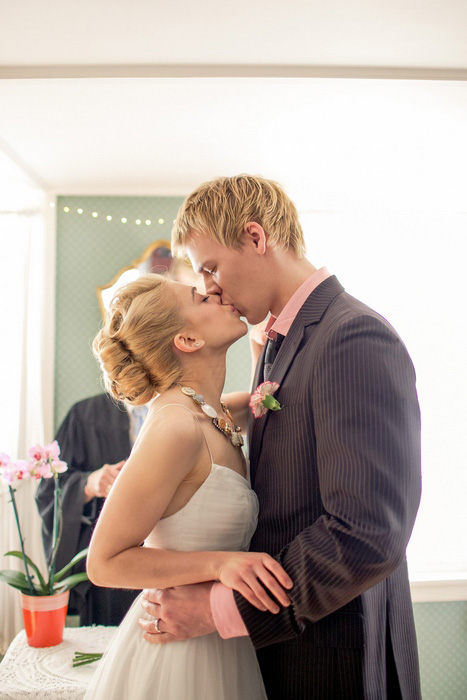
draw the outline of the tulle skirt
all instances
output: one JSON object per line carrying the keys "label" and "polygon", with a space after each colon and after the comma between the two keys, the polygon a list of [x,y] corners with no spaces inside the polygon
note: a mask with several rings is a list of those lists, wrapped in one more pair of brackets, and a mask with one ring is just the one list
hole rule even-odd
{"label": "tulle skirt", "polygon": [[248,637],[243,637],[224,640],[216,633],[181,642],[175,642],[162,645],[152,645],[144,639],[137,620],[144,615],[138,597],[131,607],[99,664],[89,689],[85,696],[86,700],[267,700],[253,645]]}

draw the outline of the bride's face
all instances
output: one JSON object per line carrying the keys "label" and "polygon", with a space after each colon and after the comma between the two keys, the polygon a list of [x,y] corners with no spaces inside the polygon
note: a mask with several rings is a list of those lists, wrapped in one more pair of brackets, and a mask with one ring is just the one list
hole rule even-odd
{"label": "bride's face", "polygon": [[197,342],[202,342],[208,348],[223,347],[228,346],[247,333],[247,324],[241,319],[238,311],[232,304],[222,304],[219,295],[204,295],[198,291],[196,287],[186,285],[176,282],[170,281],[171,288],[179,303],[180,311],[187,321],[187,327]]}

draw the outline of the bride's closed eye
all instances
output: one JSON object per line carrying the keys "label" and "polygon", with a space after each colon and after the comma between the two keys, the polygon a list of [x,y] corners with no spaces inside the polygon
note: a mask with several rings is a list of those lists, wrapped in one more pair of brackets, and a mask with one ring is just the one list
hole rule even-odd
{"label": "bride's closed eye", "polygon": [[202,298],[201,303],[206,302],[209,300],[209,296],[206,296]]}

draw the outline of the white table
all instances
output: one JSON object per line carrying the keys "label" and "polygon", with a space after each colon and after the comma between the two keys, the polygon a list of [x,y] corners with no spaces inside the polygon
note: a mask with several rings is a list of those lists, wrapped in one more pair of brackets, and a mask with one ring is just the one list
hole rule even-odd
{"label": "white table", "polygon": [[72,660],[76,651],[87,652],[104,652],[117,628],[115,627],[94,626],[90,627],[65,628],[62,644],[53,647],[41,648],[29,647],[24,630],[18,634],[10,645],[3,660],[0,664],[0,700],[81,700],[87,689],[98,662],[83,666],[73,668]]}

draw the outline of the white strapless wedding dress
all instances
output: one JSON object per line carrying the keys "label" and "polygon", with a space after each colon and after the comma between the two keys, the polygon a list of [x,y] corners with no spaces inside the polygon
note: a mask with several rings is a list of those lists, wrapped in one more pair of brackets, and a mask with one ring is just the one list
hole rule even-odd
{"label": "white strapless wedding dress", "polygon": [[[224,640],[216,633],[186,641],[169,643],[165,645],[153,645],[144,640],[137,620],[144,616],[139,596],[130,609],[98,666],[84,700],[267,700],[254,649],[248,636]],[[209,475],[191,499],[180,511],[159,521],[145,543],[146,546],[184,551],[209,550],[246,550],[256,526],[258,511],[257,498],[246,479],[229,468],[213,464]]]}

